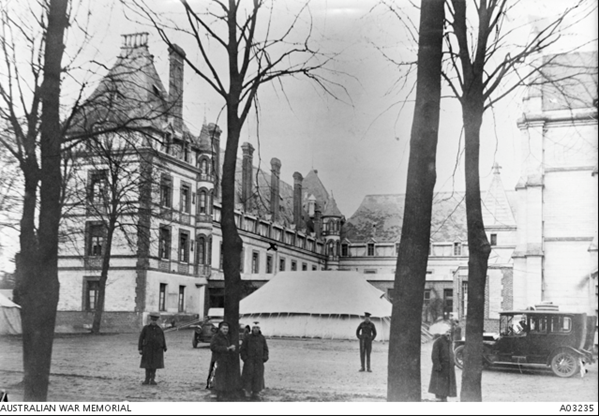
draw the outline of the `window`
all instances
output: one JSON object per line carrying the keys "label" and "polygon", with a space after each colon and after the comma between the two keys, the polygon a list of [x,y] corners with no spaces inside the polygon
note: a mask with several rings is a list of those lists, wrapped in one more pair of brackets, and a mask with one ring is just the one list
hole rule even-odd
{"label": "window", "polygon": [[490,245],[492,246],[496,246],[497,244],[497,234],[490,234]]}
{"label": "window", "polygon": [[179,313],[180,312],[184,312],[185,310],[185,286],[179,286],[178,308]]}
{"label": "window", "polygon": [[307,263],[302,263],[302,271],[307,271],[308,269]]}
{"label": "window", "polygon": [[375,274],[377,273],[376,269],[365,269],[364,272],[364,274]]}
{"label": "window", "polygon": [[280,258],[279,261],[279,271],[285,271],[285,266],[286,268],[285,262],[285,258]]}
{"label": "window", "polygon": [[245,262],[244,248],[242,247],[240,255],[240,273],[244,273],[244,260]]}
{"label": "window", "polygon": [[222,240],[220,244],[219,261],[219,270],[223,271],[223,245]]}
{"label": "window", "polygon": [[444,318],[448,318],[450,313],[453,311],[453,289],[444,289],[443,293],[444,303]]}
{"label": "window", "polygon": [[[401,243],[397,242],[395,244],[395,253],[398,254],[399,252],[400,244]],[[429,255],[430,253],[430,244],[429,246]]]}
{"label": "window", "polygon": [[565,333],[570,332],[572,327],[571,318],[566,316],[551,316],[551,323],[550,332]]}
{"label": "window", "polygon": [[161,177],[160,194],[160,206],[169,208],[172,207],[172,180],[170,176],[164,175]]}
{"label": "window", "polygon": [[182,262],[189,262],[189,248],[190,242],[189,233],[185,231],[180,231],[179,238],[179,261]]}
{"label": "window", "polygon": [[388,289],[387,290],[387,297],[391,302],[393,299],[393,290],[394,289],[390,288]]}
{"label": "window", "polygon": [[85,311],[95,311],[97,308],[98,297],[99,291],[99,281],[95,280],[86,280],[85,299]]}
{"label": "window", "polygon": [[342,244],[341,247],[341,256],[346,257],[348,256],[348,244]]}
{"label": "window", "polygon": [[208,212],[208,195],[206,191],[207,190],[201,189],[198,195],[199,198],[198,211],[199,214],[207,214]]}
{"label": "window", "polygon": [[266,273],[269,274],[273,273],[273,256],[271,255],[267,255],[266,260]]}
{"label": "window", "polygon": [[170,227],[162,226],[159,230],[159,259],[170,259],[171,241],[171,232]]}
{"label": "window", "polygon": [[92,204],[105,203],[107,200],[107,170],[102,170],[100,171],[96,171],[91,173],[91,181],[89,191],[89,200]]}
{"label": "window", "polygon": [[100,256],[103,254],[104,232],[104,226],[101,224],[89,224],[88,233],[88,250],[87,252],[88,256]]}
{"label": "window", "polygon": [[207,264],[206,263],[206,238],[203,236],[198,236],[196,242],[197,240],[196,249],[197,263],[201,265]]}
{"label": "window", "polygon": [[453,252],[454,256],[461,256],[462,254],[462,247],[460,242],[455,242],[453,245]]}
{"label": "window", "polygon": [[468,294],[468,282],[463,280],[462,285],[462,296],[461,315],[463,316],[467,316],[467,312]]}
{"label": "window", "polygon": [[428,306],[429,302],[430,304],[431,294],[431,289],[425,289],[424,292],[424,307]]}
{"label": "window", "polygon": [[368,243],[367,248],[367,255],[370,256],[374,256],[374,247],[375,249],[374,243]]}
{"label": "window", "polygon": [[259,252],[255,251],[253,251],[252,254],[252,273],[255,274],[259,273]]}
{"label": "window", "polygon": [[317,266],[316,265],[312,265],[312,271],[317,271]]}
{"label": "window", "polygon": [[180,209],[182,212],[189,213],[190,211],[191,193],[190,186],[187,184],[182,184],[181,186],[180,205]]}
{"label": "window", "polygon": [[293,260],[291,262],[291,271],[297,271],[297,261]]}
{"label": "window", "polygon": [[159,289],[159,310],[162,311],[166,311],[166,289],[167,285],[162,283],[161,282]]}
{"label": "window", "polygon": [[202,158],[200,162],[200,166],[199,166],[201,174],[206,175],[209,173],[208,170],[208,161],[206,158]]}

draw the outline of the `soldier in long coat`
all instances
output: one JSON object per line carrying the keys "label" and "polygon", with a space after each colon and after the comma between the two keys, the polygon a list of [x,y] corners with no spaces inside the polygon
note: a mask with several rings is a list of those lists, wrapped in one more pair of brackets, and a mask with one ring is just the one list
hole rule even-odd
{"label": "soldier in long coat", "polygon": [[454,366],[454,358],[451,337],[451,329],[443,335],[437,338],[434,342],[431,356],[433,365],[429,387],[429,392],[435,394],[437,401],[447,401],[447,397],[457,397],[456,380]]}
{"label": "soldier in long coat", "polygon": [[145,380],[141,384],[148,385],[156,385],[155,379],[156,369],[164,368],[164,353],[167,349],[164,333],[158,324],[159,314],[155,312],[149,314],[151,320],[149,324],[143,327],[138,342],[138,350],[141,355],[141,359],[140,368],[145,368]]}
{"label": "soldier in long coat", "polygon": [[264,387],[264,364],[269,360],[269,351],[265,337],[263,336],[257,323],[252,327],[252,332],[244,337],[240,350],[240,354],[244,364],[242,374],[242,381],[244,390],[251,394],[251,398],[255,400],[259,399],[259,393]]}
{"label": "soldier in long coat", "polygon": [[211,341],[210,348],[213,353],[213,359],[215,362],[215,371],[213,387],[217,394],[217,400],[224,401],[231,399],[233,394],[236,393],[237,386],[233,385],[227,383],[225,378],[227,373],[234,364],[235,354],[235,345],[232,345],[229,338],[229,324],[223,321],[219,325],[219,331],[212,337]]}

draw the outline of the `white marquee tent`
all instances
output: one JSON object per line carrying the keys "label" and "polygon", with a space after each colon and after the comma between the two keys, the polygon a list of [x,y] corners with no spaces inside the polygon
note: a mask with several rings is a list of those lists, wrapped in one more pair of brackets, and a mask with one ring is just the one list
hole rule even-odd
{"label": "white marquee tent", "polygon": [[364,312],[369,312],[377,330],[377,340],[388,340],[392,304],[384,297],[384,293],[368,283],[362,274],[349,271],[324,271],[296,272],[280,272],[262,287],[241,301],[240,306],[240,318],[244,324],[259,321],[263,335],[269,336],[340,339],[356,339],[356,329],[363,318]]}
{"label": "white marquee tent", "polygon": [[9,334],[21,334],[22,332],[21,324],[20,307],[16,304],[7,298],[0,292],[0,335]]}

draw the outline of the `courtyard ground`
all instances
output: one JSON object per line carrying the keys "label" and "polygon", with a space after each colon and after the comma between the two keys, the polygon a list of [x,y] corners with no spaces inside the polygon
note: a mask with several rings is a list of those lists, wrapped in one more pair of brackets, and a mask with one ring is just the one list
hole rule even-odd
{"label": "courtyard ground", "polygon": [[[59,335],[55,338],[48,401],[83,401],[90,402],[153,401],[197,402],[214,400],[205,386],[211,354],[207,343],[195,349],[191,345],[192,334],[190,329],[166,333],[168,350],[165,356],[166,368],[157,371],[158,386],[141,386],[144,370],[139,368],[140,357],[137,351],[137,334],[89,335]],[[268,339],[270,359],[266,364],[266,386],[262,401],[277,402],[295,401],[300,402],[384,402],[386,396],[388,343],[374,342],[372,356],[373,373],[358,372],[360,365],[357,341],[309,339],[278,339]],[[511,371],[485,371],[482,376],[483,402],[598,402],[598,368],[596,363],[587,367],[588,373],[583,379],[578,376],[568,379],[558,378],[549,372]],[[10,401],[21,401],[23,396],[22,383],[22,342],[19,336],[0,336],[0,387],[8,391]],[[430,356],[432,343],[422,344],[422,398],[426,401],[433,400],[433,396],[427,392],[431,368]],[[458,391],[461,383],[461,371],[456,368]]]}

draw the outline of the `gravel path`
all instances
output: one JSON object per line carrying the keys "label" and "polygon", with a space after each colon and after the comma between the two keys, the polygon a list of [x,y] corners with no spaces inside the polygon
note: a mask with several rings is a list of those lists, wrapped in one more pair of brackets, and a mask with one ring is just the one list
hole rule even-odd
{"label": "gravel path", "polygon": [[[167,332],[168,351],[165,355],[166,368],[157,372],[158,386],[141,386],[144,371],[139,368],[140,357],[137,351],[137,334],[103,335],[99,336],[83,335],[58,336],[54,342],[49,401],[211,401],[210,392],[204,389],[211,354],[206,343],[194,350],[191,345],[192,331]],[[269,339],[270,359],[266,365],[266,389],[262,398],[266,401],[294,401],[311,402],[334,401],[385,401],[387,375],[386,371],[388,343],[374,342],[372,356],[373,373],[358,373],[359,364],[358,342],[334,340]],[[483,372],[483,401],[564,402],[596,402],[598,398],[598,371],[596,363],[588,367],[589,373],[583,378],[562,379],[545,372],[487,371]],[[11,401],[22,400],[22,388],[18,383],[23,379],[21,337],[1,337],[0,342],[0,387],[8,390]],[[431,368],[430,355],[432,343],[422,345],[422,400],[432,400],[433,396],[427,392]],[[461,371],[456,369],[459,393]]]}

